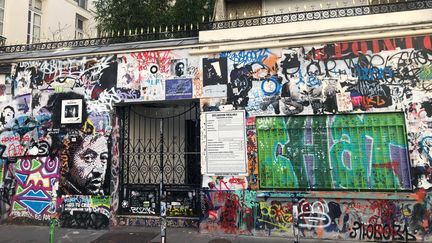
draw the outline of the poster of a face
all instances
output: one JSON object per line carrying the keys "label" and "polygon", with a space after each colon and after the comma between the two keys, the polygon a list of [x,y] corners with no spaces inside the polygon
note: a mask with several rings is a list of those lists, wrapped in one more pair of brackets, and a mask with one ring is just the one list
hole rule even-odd
{"label": "poster of a face", "polygon": [[12,120],[13,121],[15,117],[16,114],[15,109],[13,106],[5,105],[7,106],[2,107],[0,115],[0,129],[2,129],[8,126],[9,123],[10,125]]}
{"label": "poster of a face", "polygon": [[88,195],[104,195],[104,188],[108,159],[108,140],[106,136],[96,135],[79,135],[76,139],[74,145],[69,148],[70,161],[68,163],[68,172],[65,176],[64,189],[65,194]]}
{"label": "poster of a face", "polygon": [[187,67],[187,59],[174,59],[172,60],[171,69],[171,75],[174,77],[183,77],[186,75]]}
{"label": "poster of a face", "polygon": [[63,100],[62,102],[61,119],[61,123],[64,124],[74,124],[81,123],[82,121],[82,104],[83,100],[81,99],[75,99],[71,100]]}

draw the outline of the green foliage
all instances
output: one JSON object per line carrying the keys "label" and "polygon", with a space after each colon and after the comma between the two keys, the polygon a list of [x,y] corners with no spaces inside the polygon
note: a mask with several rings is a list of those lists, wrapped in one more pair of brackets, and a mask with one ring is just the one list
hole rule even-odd
{"label": "green foliage", "polygon": [[96,19],[100,29],[105,32],[112,31],[116,32],[119,31],[140,29],[155,28],[170,26],[197,24],[202,22],[203,17],[207,20],[212,13],[215,0],[176,0],[173,5],[171,0],[98,0],[94,2],[97,15]]}

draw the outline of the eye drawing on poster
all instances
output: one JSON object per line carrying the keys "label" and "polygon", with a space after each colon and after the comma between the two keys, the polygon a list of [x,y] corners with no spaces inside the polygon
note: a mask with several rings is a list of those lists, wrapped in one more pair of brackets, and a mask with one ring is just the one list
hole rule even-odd
{"label": "eye drawing on poster", "polygon": [[72,124],[81,123],[82,121],[82,106],[83,100],[81,99],[75,99],[71,100],[62,100],[61,108],[62,106],[61,115],[61,123],[64,124]]}

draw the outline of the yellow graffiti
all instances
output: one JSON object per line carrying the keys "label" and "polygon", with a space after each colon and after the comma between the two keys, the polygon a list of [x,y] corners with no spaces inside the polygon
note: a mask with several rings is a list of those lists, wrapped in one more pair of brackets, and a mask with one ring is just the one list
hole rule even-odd
{"label": "yellow graffiti", "polygon": [[279,224],[273,223],[262,219],[258,219],[259,222],[262,222],[276,227],[278,228],[274,231],[277,232],[283,232],[283,231],[287,232],[289,231],[289,227],[284,226]]}
{"label": "yellow graffiti", "polygon": [[51,187],[50,186],[50,182],[49,178],[43,178],[39,171],[31,174],[28,179],[29,184],[33,184],[35,186],[41,186],[45,188]]}
{"label": "yellow graffiti", "polygon": [[88,118],[84,124],[82,128],[82,130],[84,133],[89,134],[96,135],[96,130],[94,125],[90,119]]}
{"label": "yellow graffiti", "polygon": [[260,202],[260,209],[261,215],[266,216],[267,216],[275,221],[282,223],[292,223],[293,221],[292,214],[288,206],[283,206],[279,204],[268,205],[266,202]]}

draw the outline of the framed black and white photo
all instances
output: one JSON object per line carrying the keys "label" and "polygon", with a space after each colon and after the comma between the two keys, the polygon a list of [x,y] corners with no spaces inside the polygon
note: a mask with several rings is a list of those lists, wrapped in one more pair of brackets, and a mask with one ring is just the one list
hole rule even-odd
{"label": "framed black and white photo", "polygon": [[70,100],[62,100],[61,119],[61,123],[64,124],[74,124],[81,123],[82,121],[82,112],[83,100],[81,99],[72,99]]}

